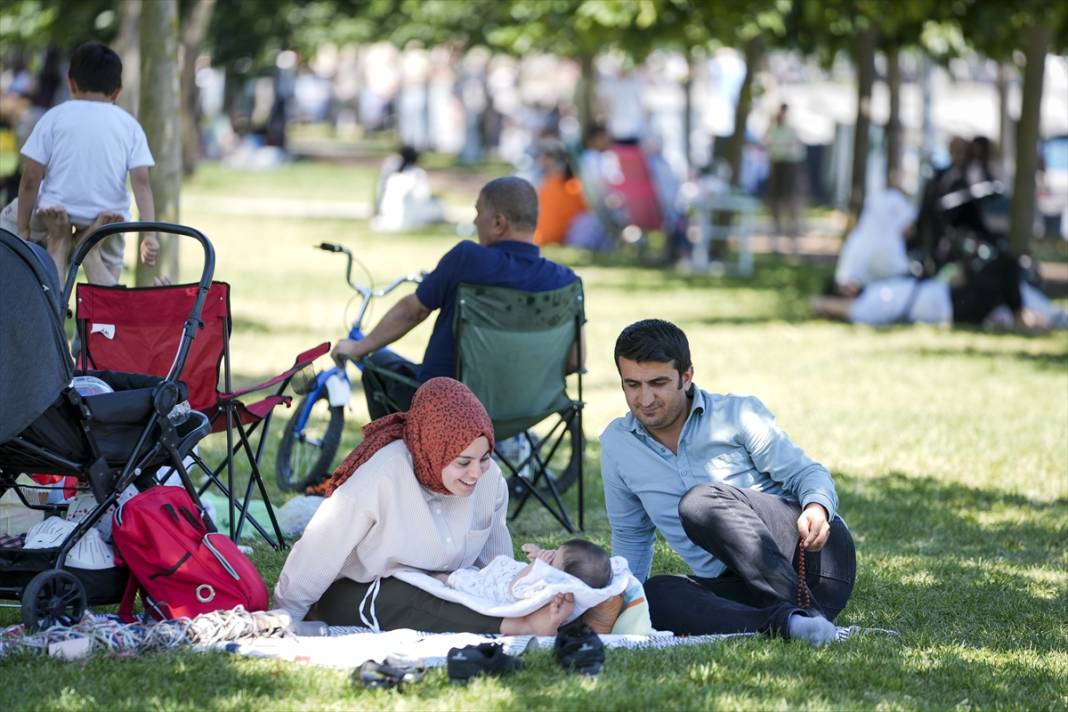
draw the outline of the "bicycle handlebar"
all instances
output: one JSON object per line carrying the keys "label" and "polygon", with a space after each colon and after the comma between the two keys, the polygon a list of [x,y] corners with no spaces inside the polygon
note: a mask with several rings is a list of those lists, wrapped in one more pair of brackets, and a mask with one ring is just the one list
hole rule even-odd
{"label": "bicycle handlebar", "polygon": [[360,326],[362,322],[372,297],[382,297],[390,293],[402,284],[410,282],[420,284],[426,272],[411,273],[397,278],[381,289],[374,290],[369,287],[354,282],[352,278],[352,269],[354,258],[350,249],[341,244],[324,242],[314,247],[328,252],[345,254],[347,260],[346,269],[346,280],[350,287],[362,296],[362,302],[354,324]]}

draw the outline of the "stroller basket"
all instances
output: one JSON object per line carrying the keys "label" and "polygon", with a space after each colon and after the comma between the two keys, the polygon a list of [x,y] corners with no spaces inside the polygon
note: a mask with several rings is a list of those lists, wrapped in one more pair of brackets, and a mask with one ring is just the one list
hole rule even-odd
{"label": "stroller basket", "polygon": [[[164,379],[150,376],[104,371],[90,372],[115,389],[113,393],[85,396],[78,396],[67,389],[48,410],[23,431],[22,437],[26,443],[49,448],[53,454],[76,463],[93,454],[81,435],[82,431],[76,410],[81,402],[87,410],[91,429],[96,437],[100,455],[111,465],[123,463],[131,456],[146,422],[155,410],[153,401]],[[20,463],[24,467],[53,468],[60,463],[30,458],[30,462]],[[47,469],[58,474],[79,474],[80,468],[73,468],[74,471]],[[185,400],[186,390],[184,384],[177,384],[180,399]]]}

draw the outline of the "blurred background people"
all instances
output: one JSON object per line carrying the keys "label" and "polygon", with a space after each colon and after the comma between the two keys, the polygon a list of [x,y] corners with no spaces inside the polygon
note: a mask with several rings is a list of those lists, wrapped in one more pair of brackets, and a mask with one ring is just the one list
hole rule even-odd
{"label": "blurred background people", "polygon": [[576,216],[588,211],[583,195],[582,182],[573,174],[567,150],[561,142],[549,139],[541,142],[538,159],[542,179],[538,186],[539,210],[537,228],[535,232],[535,243],[541,246],[563,243]]}
{"label": "blurred background people", "polygon": [[770,163],[770,171],[767,196],[768,206],[772,216],[774,234],[796,239],[801,232],[800,219],[802,207],[803,180],[802,167],[806,149],[799,139],[796,131],[788,122],[788,104],[782,103],[765,137],[765,142]]}
{"label": "blurred background people", "polygon": [[444,221],[444,210],[439,200],[432,195],[427,174],[418,164],[420,154],[410,146],[402,146],[398,153],[387,158],[383,165],[378,180],[375,199],[375,214],[371,222],[371,228],[381,231],[400,231],[414,229]]}

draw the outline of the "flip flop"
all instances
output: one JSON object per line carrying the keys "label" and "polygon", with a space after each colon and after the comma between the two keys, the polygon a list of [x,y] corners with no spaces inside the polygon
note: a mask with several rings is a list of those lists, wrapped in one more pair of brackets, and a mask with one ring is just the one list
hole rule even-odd
{"label": "flip flop", "polygon": [[363,687],[369,689],[390,689],[418,681],[425,675],[425,667],[413,667],[405,669],[378,663],[373,660],[368,660],[354,671],[352,677],[354,682],[358,680]]}
{"label": "flip flop", "polygon": [[605,660],[605,653],[603,643],[599,637],[587,624],[581,624],[567,626],[559,630],[554,643],[554,650],[556,662],[565,669],[584,675],[597,675],[602,671]]}
{"label": "flip flop", "polygon": [[504,653],[502,644],[497,643],[485,643],[450,649],[447,655],[447,673],[451,682],[464,683],[481,674],[494,675],[506,674],[522,667],[522,661],[515,657]]}

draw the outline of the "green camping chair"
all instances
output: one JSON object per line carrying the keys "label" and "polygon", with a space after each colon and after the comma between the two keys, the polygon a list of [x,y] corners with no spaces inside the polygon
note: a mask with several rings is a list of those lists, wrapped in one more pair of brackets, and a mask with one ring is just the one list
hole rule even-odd
{"label": "green camping chair", "polygon": [[[529,455],[515,462],[498,446],[496,454],[513,481],[513,492],[520,492],[511,517],[514,521],[532,495],[570,532],[576,531],[559,496],[573,481],[578,485],[578,529],[584,528],[582,397],[582,370],[577,371],[577,401],[567,393],[567,364],[573,348],[578,349],[578,364],[582,363],[580,330],[584,321],[584,295],[580,279],[554,291],[534,293],[501,287],[463,284],[458,287],[454,326],[456,341],[456,378],[467,385],[483,403],[493,421],[497,443],[518,435],[529,443]],[[557,477],[548,468],[565,443],[571,447],[567,463]],[[552,418],[549,433],[537,439],[528,429]]]}

